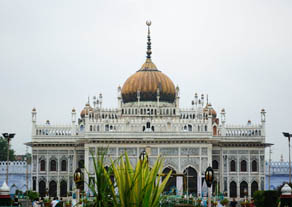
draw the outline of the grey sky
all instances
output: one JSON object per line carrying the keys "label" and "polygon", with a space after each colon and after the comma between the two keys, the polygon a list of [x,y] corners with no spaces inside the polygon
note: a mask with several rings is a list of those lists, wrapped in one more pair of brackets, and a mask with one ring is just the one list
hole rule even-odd
{"label": "grey sky", "polygon": [[31,141],[31,109],[36,106],[38,122],[43,123],[48,119],[53,124],[70,124],[70,113],[73,106],[79,113],[87,100],[88,95],[92,96],[102,92],[104,96],[104,106],[116,107],[117,86],[122,85],[129,76],[139,69],[145,60],[146,42],[146,20],[151,19],[153,61],[159,69],[166,73],[181,90],[181,106],[191,107],[191,101],[195,92],[209,94],[209,100],[218,112],[224,107],[226,111],[227,123],[244,124],[250,119],[255,123],[260,123],[260,109],[265,108],[267,112],[267,142],[275,143],[273,159],[279,160],[282,153],[287,161],[287,140],[283,138],[281,131],[292,131],[292,107],[289,103],[292,99],[291,87],[292,67],[292,30],[291,26],[292,14],[292,0],[254,0],[196,1],[120,0],[68,1],[52,0],[48,1],[32,0],[0,0],[0,86],[1,97],[0,132],[13,132],[17,134],[12,143],[14,149],[21,155],[25,152],[24,142]]}

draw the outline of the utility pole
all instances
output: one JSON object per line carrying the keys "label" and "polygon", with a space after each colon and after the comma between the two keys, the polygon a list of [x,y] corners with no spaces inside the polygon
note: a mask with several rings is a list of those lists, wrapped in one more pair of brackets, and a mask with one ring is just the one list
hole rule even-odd
{"label": "utility pole", "polygon": [[29,163],[28,156],[28,146],[26,146],[26,153],[25,157],[26,161],[26,190],[28,191],[29,190],[28,183],[28,161]]}
{"label": "utility pole", "polygon": [[271,182],[270,184],[271,178],[271,153],[272,155],[271,145],[269,148],[269,189],[270,191]]}

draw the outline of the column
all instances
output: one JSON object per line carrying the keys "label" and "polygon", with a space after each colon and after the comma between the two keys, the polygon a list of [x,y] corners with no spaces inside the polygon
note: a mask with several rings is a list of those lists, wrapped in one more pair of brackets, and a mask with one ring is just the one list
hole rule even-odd
{"label": "column", "polygon": [[[36,176],[37,174],[36,179],[36,192],[39,192],[39,161],[38,152],[36,155],[37,157],[36,161],[37,159],[36,163],[37,167],[36,165]],[[33,154],[32,156],[32,164],[33,162]]]}
{"label": "column", "polygon": [[[84,165],[85,169],[88,169],[89,171],[89,148],[90,147],[86,146],[83,148],[85,149],[84,158]],[[88,174],[86,172],[82,172],[84,173],[84,183],[88,183]],[[87,192],[88,190],[88,186],[86,185],[84,185],[84,191]]]}
{"label": "column", "polygon": [[183,193],[183,177],[182,176],[178,176],[177,178],[176,176],[176,183],[178,191],[178,195],[182,195]]}

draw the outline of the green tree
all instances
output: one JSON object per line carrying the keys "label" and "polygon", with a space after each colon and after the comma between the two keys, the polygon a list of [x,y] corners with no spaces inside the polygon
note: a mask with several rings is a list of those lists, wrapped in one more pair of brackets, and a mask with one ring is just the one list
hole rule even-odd
{"label": "green tree", "polygon": [[[0,161],[7,161],[7,152],[8,144],[6,139],[2,137],[0,137]],[[11,161],[15,161],[16,159],[15,155],[15,151],[10,147],[9,154],[9,160]]]}

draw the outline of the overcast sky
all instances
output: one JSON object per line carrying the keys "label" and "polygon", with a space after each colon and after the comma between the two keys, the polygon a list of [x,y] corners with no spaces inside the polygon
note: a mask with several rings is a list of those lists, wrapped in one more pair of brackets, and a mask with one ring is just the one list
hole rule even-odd
{"label": "overcast sky", "polygon": [[94,0],[90,1],[60,0],[41,1],[37,0],[0,0],[0,89],[1,95],[0,132],[15,132],[16,136],[11,145],[20,154],[25,154],[25,147],[22,143],[31,141],[31,109],[36,106],[38,123],[43,123],[48,119],[53,124],[70,124],[71,110],[74,106],[79,113],[89,97],[103,92],[105,107],[117,107],[117,87],[123,84],[127,78],[138,70],[145,60],[147,26],[144,21],[151,18],[152,52],[152,59],[159,69],[168,75],[181,90],[181,106],[190,107],[195,92],[209,94],[209,100],[218,112],[225,107],[227,124],[246,124],[249,119],[254,123],[260,123],[260,109],[265,108],[267,112],[267,133],[266,142],[274,143],[272,159],[279,160],[282,153],[288,161],[288,153],[287,139],[283,138],[281,131],[292,131],[292,108],[291,104],[292,96],[291,88],[292,80],[292,30],[291,26],[292,14],[292,0],[216,0],[212,1],[202,0],[179,1],[141,0]]}

